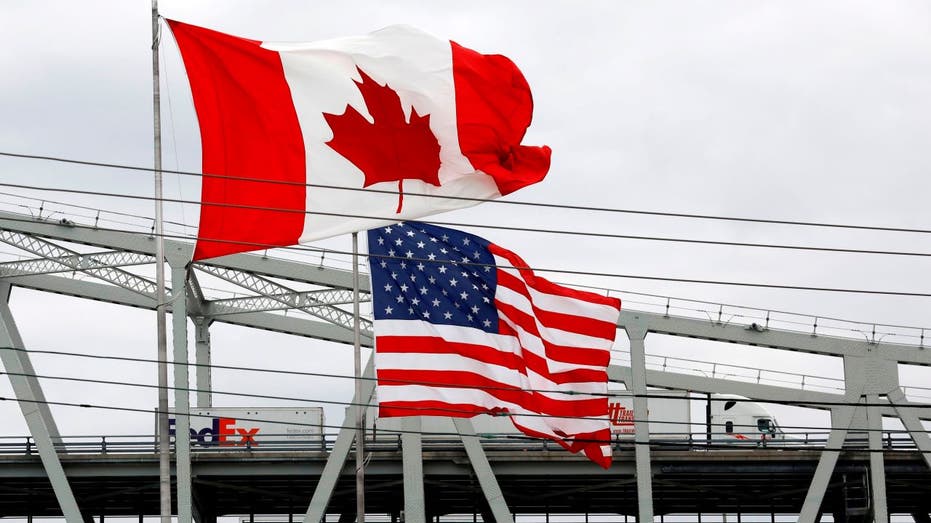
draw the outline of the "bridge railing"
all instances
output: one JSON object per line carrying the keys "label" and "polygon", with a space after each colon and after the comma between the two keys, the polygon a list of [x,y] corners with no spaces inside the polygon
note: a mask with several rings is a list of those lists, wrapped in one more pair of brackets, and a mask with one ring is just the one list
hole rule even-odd
{"label": "bridge railing", "polygon": [[[651,437],[651,447],[658,451],[667,450],[742,450],[758,448],[767,448],[787,450],[818,450],[825,446],[830,432],[815,431],[792,433],[781,439],[740,437],[716,434],[710,440],[704,432],[659,434]],[[63,437],[56,445],[57,451],[74,455],[157,454],[157,441],[152,435],[88,435]],[[336,434],[299,440],[280,435],[280,440],[271,435],[262,441],[243,445],[224,444],[192,445],[192,452],[200,454],[230,453],[314,452],[325,454],[332,450]],[[563,450],[555,442],[513,434],[479,434],[485,451],[534,451]],[[0,456],[39,456],[35,440],[29,436],[0,436]],[[401,452],[400,434],[383,434],[366,440],[366,451],[376,454]],[[889,430],[882,433],[883,448],[892,451],[915,451],[917,447],[904,431]],[[423,437],[423,451],[462,451],[462,443],[455,435]],[[866,433],[852,433],[844,444],[846,450],[866,449],[868,445]],[[634,442],[630,435],[615,435],[611,442],[615,450],[633,450]]]}

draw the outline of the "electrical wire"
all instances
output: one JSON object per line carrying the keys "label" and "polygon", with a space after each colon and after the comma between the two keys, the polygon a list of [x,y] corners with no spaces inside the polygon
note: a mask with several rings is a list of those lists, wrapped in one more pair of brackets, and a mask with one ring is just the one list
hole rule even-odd
{"label": "electrical wire", "polygon": [[[259,399],[281,400],[307,403],[368,408],[377,407],[378,404],[349,401],[326,400],[314,398],[305,398],[213,390],[209,390],[212,394]],[[7,375],[41,379],[149,389],[159,389],[159,386],[144,383],[49,375],[43,375],[31,373],[6,373]],[[597,421],[606,419],[602,417],[595,417],[526,413],[487,413],[496,417],[532,417],[562,419],[576,419]],[[450,408],[414,407],[405,407],[412,411],[423,410],[448,412],[451,417],[457,417],[461,414],[475,415],[474,411]],[[874,429],[866,427],[849,427],[848,431],[859,432],[908,433],[908,429]],[[828,430],[827,427],[813,426],[779,425],[779,428],[797,430]],[[656,425],[681,425],[686,424],[680,421],[658,420],[645,420],[649,423]],[[167,390],[194,392],[209,392],[204,389],[168,386]],[[677,396],[651,395],[650,398],[674,399],[694,399]],[[731,424],[737,428],[758,428],[757,424]],[[249,420],[273,423],[292,423],[259,418],[254,418]],[[711,427],[726,427],[727,423],[710,423]],[[851,405],[865,407],[870,405],[862,403],[852,403]],[[629,422],[634,423],[642,420],[631,418]],[[327,429],[339,427],[326,425]],[[706,427],[709,423],[705,422],[700,424]],[[262,407],[252,407],[258,410]],[[693,425],[690,420],[687,424]]]}
{"label": "electrical wire", "polygon": [[[721,246],[775,249],[854,254],[862,254],[919,257],[931,257],[931,253],[925,252],[890,251],[776,244],[770,244],[677,238],[633,235],[509,226],[436,221],[430,220],[432,224],[456,228],[466,227],[514,232],[534,233],[616,239],[652,241]],[[227,203],[208,203],[192,200],[163,197],[159,199],[164,203],[194,204],[233,209],[264,211],[280,213],[347,218],[367,219],[391,222],[398,218],[392,216],[366,215],[268,207]],[[155,201],[157,197],[75,189],[63,189],[11,183],[0,183],[0,187],[6,187],[30,190],[66,193],[150,201]],[[213,240],[232,243],[226,240]]]}
{"label": "electrical wire", "polygon": [[[911,228],[829,223],[789,220],[766,219],[687,213],[680,213],[558,204],[447,196],[412,193],[405,193],[405,196],[419,197],[509,205],[595,212],[617,213],[682,218],[798,226],[866,230],[874,231],[931,234],[931,230]],[[162,170],[160,172],[180,175],[272,184],[293,185],[312,188],[367,192],[397,195],[394,191],[379,190],[287,181],[240,177],[178,170]],[[108,168],[150,173],[154,170],[150,167],[134,166],[112,163],[71,159],[46,155],[35,155],[0,151],[0,156]]]}
{"label": "electrical wire", "polygon": [[[0,347],[0,349],[35,354],[41,354],[96,359],[124,361],[139,363],[177,365],[214,370],[228,370],[297,376],[372,381],[383,383],[400,384],[435,385],[443,387],[495,391],[493,390],[513,391],[513,388],[502,386],[478,386],[416,380],[390,379],[329,373],[235,366],[183,362],[179,363],[161,361],[156,359],[71,352],[10,347]],[[739,398],[724,398],[717,400],[753,403],[765,403],[799,407],[814,406],[836,407],[843,406],[878,407],[891,407],[889,403],[876,403],[843,401],[813,400],[786,400]],[[597,397],[615,397],[619,396],[637,398],[679,400],[690,400],[695,399],[654,391],[643,394],[637,394],[629,391],[601,393],[576,393],[566,390],[525,388],[527,392],[570,395],[576,394]],[[931,408],[931,404],[911,402],[895,406],[903,408]],[[270,399],[297,399],[268,396],[255,396]],[[450,410],[455,413],[463,413],[468,412],[461,410]],[[179,389],[198,392],[202,389]],[[52,378],[48,376],[33,376],[41,378]],[[330,401],[319,400],[324,404]],[[344,402],[332,402],[339,405]],[[369,404],[360,405],[373,406]]]}
{"label": "electrical wire", "polygon": [[[718,285],[793,290],[894,296],[911,297],[931,297],[931,292],[914,292],[825,287],[757,283],[716,280],[707,280],[601,272],[596,272],[546,268],[526,266],[520,267],[497,265],[498,268],[526,270],[563,274],[657,281],[711,285]],[[167,239],[196,239],[202,241],[212,241],[230,244],[243,245],[255,248],[281,248],[287,250],[306,251],[315,252],[312,249],[300,246],[292,246],[282,247],[277,245],[251,242],[171,234],[164,233],[161,237]],[[61,225],[74,228],[130,234],[139,234],[139,232],[108,228],[93,227],[69,222]],[[409,261],[421,261],[427,263],[444,263],[439,261],[417,258],[396,257],[358,253],[360,257],[384,259],[401,259]],[[5,221],[28,223],[35,223],[36,220],[0,217],[0,222]],[[457,262],[460,266],[483,267],[487,265],[469,262]],[[353,254],[349,251],[328,249],[328,252],[338,254]],[[148,237],[156,237],[156,233],[148,233]]]}

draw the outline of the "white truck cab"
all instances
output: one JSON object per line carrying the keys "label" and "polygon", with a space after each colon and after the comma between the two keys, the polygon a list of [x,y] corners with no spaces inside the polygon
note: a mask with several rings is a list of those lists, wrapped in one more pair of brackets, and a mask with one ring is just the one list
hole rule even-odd
{"label": "white truck cab", "polygon": [[711,400],[711,430],[713,438],[722,439],[733,438],[739,440],[750,440],[761,441],[785,439],[785,434],[779,426],[775,417],[762,405],[740,396],[721,394],[713,394]]}

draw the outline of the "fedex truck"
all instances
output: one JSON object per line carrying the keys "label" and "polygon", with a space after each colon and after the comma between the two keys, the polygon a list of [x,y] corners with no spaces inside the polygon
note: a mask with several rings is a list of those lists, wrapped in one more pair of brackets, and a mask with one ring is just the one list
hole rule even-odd
{"label": "fedex truck", "polygon": [[[304,444],[321,444],[323,439],[324,417],[323,409],[319,407],[215,407],[204,409],[191,409],[190,418],[190,434],[192,445],[204,447],[247,447]],[[173,416],[169,418],[170,434],[175,437],[176,420]]]}

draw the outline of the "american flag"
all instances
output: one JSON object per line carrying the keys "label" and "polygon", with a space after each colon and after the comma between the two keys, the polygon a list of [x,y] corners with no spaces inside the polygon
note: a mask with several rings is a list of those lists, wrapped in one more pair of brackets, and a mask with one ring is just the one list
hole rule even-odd
{"label": "american flag", "polygon": [[482,413],[507,414],[518,429],[528,435],[553,439],[572,452],[583,451],[590,459],[607,468],[611,461],[607,390],[607,369],[620,309],[619,299],[560,286],[534,275],[525,262],[515,254],[475,235],[424,223],[407,222],[368,231],[368,243],[375,325],[379,412],[382,417],[423,415],[469,417]]}

